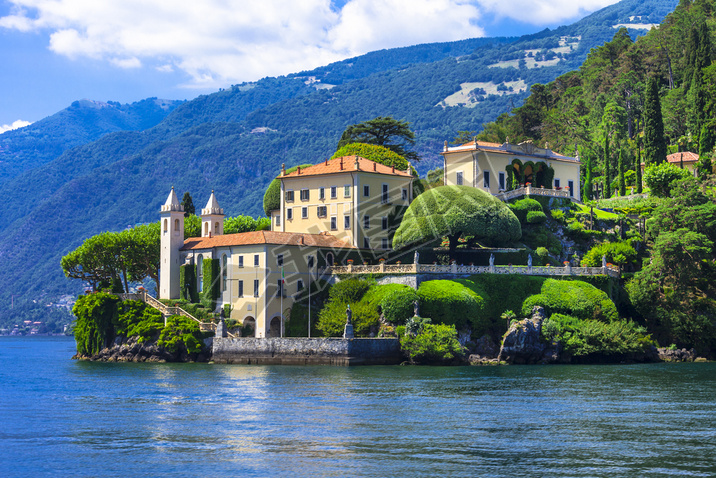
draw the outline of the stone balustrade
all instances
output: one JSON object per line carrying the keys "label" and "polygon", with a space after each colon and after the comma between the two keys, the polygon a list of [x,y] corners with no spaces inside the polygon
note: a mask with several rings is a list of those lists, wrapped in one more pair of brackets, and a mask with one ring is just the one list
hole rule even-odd
{"label": "stone balustrade", "polygon": [[515,198],[523,196],[541,196],[571,199],[576,202],[580,202],[578,198],[570,196],[569,188],[559,189],[550,189],[538,188],[530,186],[526,186],[512,190],[499,193],[494,196],[503,201],[508,201]]}
{"label": "stone balustrade", "polygon": [[344,266],[334,266],[325,268],[324,273],[337,275],[346,274],[470,274],[468,275],[485,273],[502,274],[513,274],[551,276],[583,276],[606,275],[617,278],[621,276],[620,268],[610,265],[599,267],[574,267],[568,264],[563,267],[543,266],[509,265],[482,266],[453,264],[449,265],[425,264],[383,264],[378,265]]}

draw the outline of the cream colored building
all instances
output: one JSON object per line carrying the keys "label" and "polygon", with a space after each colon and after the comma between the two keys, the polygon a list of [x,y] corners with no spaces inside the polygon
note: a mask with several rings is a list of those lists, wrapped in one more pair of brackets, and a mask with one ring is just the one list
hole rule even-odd
{"label": "cream colored building", "polygon": [[551,151],[548,147],[540,148],[529,142],[513,144],[508,141],[502,144],[474,141],[455,147],[449,147],[446,142],[442,153],[444,160],[444,185],[463,185],[476,187],[494,195],[513,188],[509,181],[508,166],[512,165],[514,171],[518,171],[524,183],[530,182],[533,187],[540,187],[539,183],[546,166],[552,168],[554,175],[552,183],[542,185],[548,189],[569,189],[570,196],[581,199],[580,182],[580,163],[579,158],[564,156]]}
{"label": "cream colored building", "polygon": [[390,239],[402,216],[402,212],[409,206],[412,199],[412,176],[409,171],[398,170],[357,156],[351,156],[327,160],[321,163],[286,174],[283,168],[280,177],[281,183],[281,202],[280,209],[272,213],[272,231],[309,233],[313,234],[328,233],[358,248],[384,251],[391,249]]}
{"label": "cream colored building", "polygon": [[334,159],[287,175],[282,168],[281,181],[281,208],[272,214],[272,230],[224,235],[223,230],[224,211],[220,206],[213,191],[205,207],[201,211],[201,237],[184,239],[183,209],[173,189],[161,209],[161,260],[159,296],[163,299],[179,299],[182,295],[181,267],[190,268],[194,271],[196,292],[201,293],[204,286],[203,263],[205,259],[218,259],[220,269],[218,306],[231,305],[230,318],[255,326],[255,337],[283,336],[295,298],[305,293],[322,268],[352,258],[359,261],[368,254],[381,255],[390,250],[390,237],[412,199],[412,174],[354,156]]}

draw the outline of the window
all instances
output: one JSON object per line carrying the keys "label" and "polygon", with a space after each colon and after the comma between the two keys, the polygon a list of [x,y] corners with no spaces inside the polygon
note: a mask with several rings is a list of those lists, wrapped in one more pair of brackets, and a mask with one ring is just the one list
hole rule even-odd
{"label": "window", "polygon": [[364,229],[369,229],[370,227],[370,218],[367,214],[365,217],[364,215]]}
{"label": "window", "polygon": [[314,267],[314,260],[315,262],[314,256],[308,256],[308,268],[311,269]]}
{"label": "window", "polygon": [[208,223],[204,223],[204,235],[206,238],[209,234],[209,223],[207,222]]}
{"label": "window", "polygon": [[334,257],[332,253],[328,253],[326,256],[326,262],[328,266],[333,266],[334,262]]}
{"label": "window", "polygon": [[325,189],[324,187],[320,187],[319,190],[319,198],[320,200],[324,200],[325,198]]}
{"label": "window", "polygon": [[287,220],[292,220],[293,216],[292,212],[292,208],[287,208],[286,210]]}
{"label": "window", "polygon": [[388,228],[388,217],[382,217],[382,230],[387,230]]}
{"label": "window", "polygon": [[292,190],[287,190],[285,196],[285,200],[288,202],[293,202],[294,200],[294,191]]}
{"label": "window", "polygon": [[256,254],[254,256],[254,266],[257,267],[259,266],[259,256],[260,255]]}
{"label": "window", "polygon": [[259,297],[259,281],[260,280],[256,279],[254,281],[254,297]]}
{"label": "window", "polygon": [[484,187],[489,189],[490,187],[490,171],[485,170],[483,174],[483,185]]}
{"label": "window", "polygon": [[279,279],[277,282],[278,287],[277,289],[277,293],[276,297],[282,297],[283,295],[283,279]]}
{"label": "window", "polygon": [[310,195],[309,194],[309,189],[301,189],[300,194],[300,198],[302,201],[306,201],[309,200]]}
{"label": "window", "polygon": [[383,183],[382,188],[382,192],[381,201],[384,205],[385,204],[389,202],[389,196],[388,185]]}
{"label": "window", "polygon": [[243,297],[244,291],[244,285],[243,280],[239,280],[238,283],[238,295],[239,297]]}
{"label": "window", "polygon": [[331,230],[336,230],[337,228],[337,218],[336,216],[332,216],[330,219],[330,224]]}
{"label": "window", "polygon": [[243,256],[238,256],[238,266],[239,268],[243,268],[244,266],[244,260]]}
{"label": "window", "polygon": [[179,235],[180,231],[179,226],[179,219],[175,219],[174,222],[174,233],[175,235]]}
{"label": "window", "polygon": [[344,229],[350,229],[351,226],[350,215],[345,215],[344,218]]}
{"label": "window", "polygon": [[318,206],[317,209],[317,216],[320,217],[326,217],[327,215],[327,206]]}
{"label": "window", "polygon": [[505,190],[505,172],[499,172],[498,175],[498,186],[500,190]]}
{"label": "window", "polygon": [[168,220],[166,219],[164,219],[164,229],[163,229],[165,233],[168,231]]}
{"label": "window", "polygon": [[351,196],[351,186],[349,185],[344,185],[344,198],[350,198]]}
{"label": "window", "polygon": [[574,182],[571,180],[569,180],[568,183],[570,197],[574,197]]}
{"label": "window", "polygon": [[337,197],[337,187],[335,186],[333,186],[330,188],[331,192],[331,199],[336,199]]}
{"label": "window", "polygon": [[302,207],[301,210],[302,214],[302,218],[304,219],[308,218],[308,207]]}
{"label": "window", "polygon": [[299,292],[304,289],[304,285],[303,280],[299,279],[298,279],[297,284],[297,292]]}
{"label": "window", "polygon": [[279,267],[283,266],[284,262],[284,258],[283,254],[278,254],[277,257],[277,264]]}
{"label": "window", "polygon": [[363,193],[364,197],[369,197],[370,195],[370,186],[368,185],[364,185],[363,189]]}
{"label": "window", "polygon": [[280,219],[281,219],[280,215],[277,215],[275,218],[275,225],[278,227],[280,227],[281,223]]}
{"label": "window", "polygon": [[556,189],[560,188],[560,179],[554,179],[554,186]]}
{"label": "window", "polygon": [[389,249],[389,241],[387,238],[383,238],[381,241],[381,245],[382,249]]}
{"label": "window", "polygon": [[405,188],[403,188],[402,191],[402,199],[403,201],[407,201],[408,199],[408,190]]}
{"label": "window", "polygon": [[456,184],[459,185],[463,185],[463,173],[462,171],[458,171],[456,174]]}
{"label": "window", "polygon": [[364,239],[364,248],[369,249],[370,249],[370,242],[368,238],[366,236]]}
{"label": "window", "polygon": [[214,227],[214,235],[219,235],[219,223],[217,222],[215,222]]}
{"label": "window", "polygon": [[224,254],[222,258],[222,290],[224,293],[227,289],[228,273],[228,260],[226,255]]}

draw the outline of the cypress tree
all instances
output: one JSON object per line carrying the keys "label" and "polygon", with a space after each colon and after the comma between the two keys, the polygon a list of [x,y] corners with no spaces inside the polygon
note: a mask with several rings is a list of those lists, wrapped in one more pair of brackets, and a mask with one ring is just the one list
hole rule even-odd
{"label": "cypress tree", "polygon": [[641,158],[640,151],[640,145],[637,137],[636,147],[637,145],[636,164],[636,179],[637,193],[640,194],[643,192],[642,179]]}
{"label": "cypress tree", "polygon": [[605,199],[611,197],[611,176],[609,146],[609,133],[607,129],[605,129],[604,136],[604,143],[605,141],[604,150],[604,186],[603,190]]}
{"label": "cypress tree", "polygon": [[184,208],[184,216],[187,217],[195,214],[195,207],[191,196],[189,192],[185,192],[181,203]]}
{"label": "cypress tree", "polygon": [[587,201],[592,199],[592,166],[591,155],[587,155],[585,178],[583,192],[583,201]]}
{"label": "cypress tree", "polygon": [[644,106],[644,134],[645,162],[646,166],[662,163],[666,161],[666,147],[664,139],[664,129],[660,103],[658,83],[656,77],[650,77],[647,82]]}
{"label": "cypress tree", "polygon": [[622,151],[621,147],[619,151],[618,162],[618,180],[619,196],[626,196],[626,188],[624,174],[624,167]]}

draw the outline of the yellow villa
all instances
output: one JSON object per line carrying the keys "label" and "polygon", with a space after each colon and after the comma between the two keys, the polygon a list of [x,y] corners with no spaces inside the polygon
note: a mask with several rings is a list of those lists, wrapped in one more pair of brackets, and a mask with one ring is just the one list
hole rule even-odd
{"label": "yellow villa", "polygon": [[517,183],[521,186],[530,185],[534,188],[544,188],[564,191],[566,196],[579,199],[581,194],[579,181],[580,173],[580,162],[578,157],[569,157],[551,151],[547,145],[542,149],[529,142],[524,142],[517,144],[510,143],[508,139],[504,144],[475,141],[449,148],[446,141],[442,153],[444,160],[444,185],[464,185],[479,188],[494,195],[513,189]]}
{"label": "yellow villa", "polygon": [[[281,208],[273,213],[271,231],[260,231],[223,235],[224,213],[213,192],[202,212],[202,237],[184,239],[183,209],[173,189],[161,209],[161,260],[159,298],[176,299],[203,291],[206,281],[203,276],[206,259],[218,261],[219,306],[231,305],[230,317],[254,328],[256,337],[279,337],[284,335],[286,322],[296,297],[303,294],[324,267],[347,260],[383,254],[391,250],[390,237],[412,199],[412,175],[407,171],[402,171],[359,157],[334,158],[287,175],[283,166],[279,178],[281,182]],[[196,279],[190,283],[182,279],[188,272]],[[181,290],[193,286],[195,291]]]}

